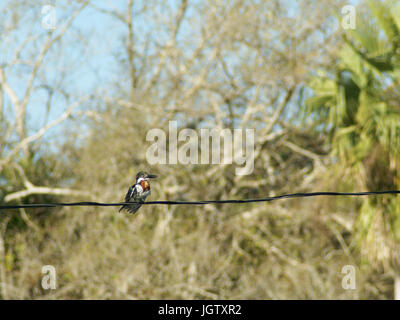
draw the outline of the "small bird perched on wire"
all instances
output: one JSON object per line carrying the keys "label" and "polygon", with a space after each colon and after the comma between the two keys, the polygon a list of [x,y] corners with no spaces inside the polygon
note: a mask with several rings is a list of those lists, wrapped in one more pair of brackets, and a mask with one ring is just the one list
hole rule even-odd
{"label": "small bird perched on wire", "polygon": [[141,206],[145,199],[151,194],[149,179],[153,178],[157,178],[157,176],[143,171],[139,171],[136,176],[136,183],[130,187],[125,197],[125,202],[138,202],[128,205],[124,205],[120,208],[119,212],[124,209],[131,213],[136,213]]}

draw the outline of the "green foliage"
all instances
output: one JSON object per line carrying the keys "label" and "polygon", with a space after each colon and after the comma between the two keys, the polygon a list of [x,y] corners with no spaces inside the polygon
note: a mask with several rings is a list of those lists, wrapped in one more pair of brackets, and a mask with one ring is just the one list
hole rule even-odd
{"label": "green foliage", "polygon": [[[348,31],[344,36],[344,44],[339,53],[340,63],[328,71],[336,77],[329,79],[319,76],[309,81],[315,95],[306,102],[307,111],[311,114],[322,114],[321,110],[328,109],[329,117],[323,119],[332,129],[333,154],[345,165],[351,165],[355,174],[353,178],[361,181],[363,186],[370,190],[400,189],[400,114],[397,102],[389,96],[400,83],[400,57],[399,50],[400,32],[398,26],[398,6],[393,8],[391,2],[368,1],[370,13],[362,17],[355,30]],[[388,266],[388,261],[398,257],[399,240],[398,235],[400,231],[398,222],[400,218],[397,199],[378,199],[378,201],[365,200],[360,212],[358,227],[364,253],[373,261],[378,260]],[[385,248],[384,253],[378,251],[381,244]]]}

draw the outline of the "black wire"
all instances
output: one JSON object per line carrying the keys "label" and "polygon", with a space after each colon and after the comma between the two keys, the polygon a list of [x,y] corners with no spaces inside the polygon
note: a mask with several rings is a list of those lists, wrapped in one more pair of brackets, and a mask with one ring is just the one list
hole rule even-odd
{"label": "black wire", "polygon": [[[323,192],[303,193],[287,194],[271,197],[255,199],[233,200],[216,200],[194,201],[149,201],[141,204],[148,205],[158,204],[167,205],[194,205],[217,204],[229,204],[259,202],[267,202],[281,199],[320,196],[364,196],[384,194],[400,194],[400,190],[389,190],[387,191],[359,192],[348,193],[342,192]],[[110,206],[119,206],[132,204],[136,202],[109,203],[89,202],[76,202],[72,203],[59,203],[37,204],[6,205],[1,205],[0,210],[9,209],[32,208],[60,207],[67,206],[101,206],[105,207]]]}

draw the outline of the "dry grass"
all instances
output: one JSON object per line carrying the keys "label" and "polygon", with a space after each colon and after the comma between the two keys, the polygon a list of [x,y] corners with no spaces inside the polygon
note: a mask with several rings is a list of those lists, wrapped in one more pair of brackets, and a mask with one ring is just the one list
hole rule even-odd
{"label": "dry grass", "polygon": [[[214,210],[215,216],[201,208],[182,207],[176,208],[144,206],[136,216],[117,213],[115,209],[73,208],[53,211],[53,216],[44,220],[38,230],[28,229],[16,233],[6,239],[5,286],[2,284],[2,297],[16,299],[192,299],[344,299],[385,298],[386,277],[376,280],[376,275],[365,267],[359,265],[357,257],[347,245],[350,241],[340,224],[314,214],[315,204],[308,209],[288,210],[285,205],[251,206],[244,205],[233,209],[229,216],[223,211]],[[42,278],[41,267],[48,264],[53,265],[57,272],[57,290],[42,290],[40,284]],[[357,290],[344,290],[341,285],[343,275],[340,270],[347,264],[355,265],[357,269]],[[310,205],[312,201],[305,201],[304,205]]]}

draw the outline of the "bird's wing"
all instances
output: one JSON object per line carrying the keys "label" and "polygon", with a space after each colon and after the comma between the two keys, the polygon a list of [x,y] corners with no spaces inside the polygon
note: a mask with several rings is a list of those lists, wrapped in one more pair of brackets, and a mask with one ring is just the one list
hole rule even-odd
{"label": "bird's wing", "polygon": [[125,202],[129,202],[130,200],[130,199],[134,198],[134,197],[137,192],[135,185],[132,185],[129,189],[125,197]]}
{"label": "bird's wing", "polygon": [[[128,191],[125,197],[125,202],[129,202],[133,201],[136,202],[137,200],[138,188],[136,183],[135,185],[131,186]],[[125,209],[129,212],[134,214],[135,213],[136,213],[141,206],[141,204],[139,203],[132,203],[134,204],[124,205],[122,206],[119,211]]]}

